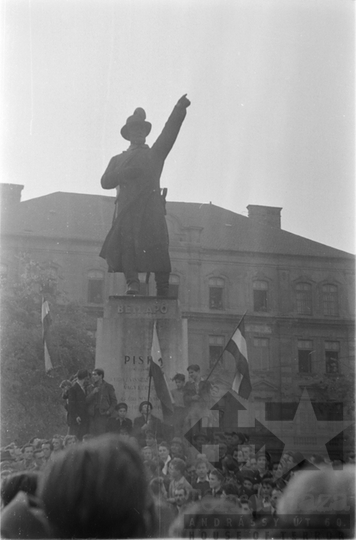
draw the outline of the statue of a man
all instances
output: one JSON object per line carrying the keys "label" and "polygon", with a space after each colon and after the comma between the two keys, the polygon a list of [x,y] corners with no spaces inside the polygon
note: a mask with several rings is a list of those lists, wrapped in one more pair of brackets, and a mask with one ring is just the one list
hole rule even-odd
{"label": "statue of a man", "polygon": [[168,297],[169,277],[171,269],[168,247],[169,242],[167,226],[165,218],[165,198],[161,193],[160,178],[165,160],[175,141],[186,114],[186,109],[191,103],[184,94],[178,101],[166,123],[162,132],[151,148],[144,143],[151,129],[151,124],[146,121],[145,111],[141,108],[137,108],[121,130],[121,135],[131,143],[128,150],[112,158],[101,180],[101,184],[104,189],[117,188],[116,210],[113,223],[99,255],[107,261],[109,272],[123,272],[128,286],[127,294],[139,294],[138,272],[154,272],[158,297]]}

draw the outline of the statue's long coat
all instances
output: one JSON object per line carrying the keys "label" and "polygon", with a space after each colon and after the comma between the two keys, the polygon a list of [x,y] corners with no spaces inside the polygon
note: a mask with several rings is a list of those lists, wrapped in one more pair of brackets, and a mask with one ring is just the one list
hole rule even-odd
{"label": "statue's long coat", "polygon": [[119,188],[113,225],[106,238],[99,256],[107,260],[110,272],[123,272],[122,263],[122,234],[132,236],[135,248],[136,268],[137,272],[170,272],[171,268],[168,250],[168,232],[165,217],[165,202],[161,195],[160,184],[160,178],[163,168],[164,162],[174,143],[186,114],[186,109],[176,106],[170,116],[161,134],[151,148],[146,145],[136,146],[132,145],[128,150],[112,158],[101,180],[101,184],[104,189]]}

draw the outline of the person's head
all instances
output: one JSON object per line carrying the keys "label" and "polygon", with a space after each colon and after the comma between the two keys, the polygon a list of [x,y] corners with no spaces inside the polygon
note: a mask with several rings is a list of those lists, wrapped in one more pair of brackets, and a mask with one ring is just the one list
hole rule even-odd
{"label": "person's head", "polygon": [[271,497],[270,499],[271,505],[275,510],[277,507],[278,502],[281,497],[283,492],[282,491],[278,486],[276,486],[272,489],[271,493]]}
{"label": "person's head", "polygon": [[268,462],[265,454],[261,453],[256,455],[257,463],[257,469],[261,470],[265,470],[267,467]]}
{"label": "person's head", "polygon": [[76,436],[74,435],[66,435],[64,439],[64,448],[68,448],[69,447],[77,444],[78,442],[78,440]]}
{"label": "person's head", "polygon": [[83,382],[87,379],[89,378],[89,374],[88,370],[84,369],[82,369],[78,371],[77,376],[78,381]]}
{"label": "person's head", "polygon": [[251,491],[253,488],[253,480],[251,478],[247,477],[245,477],[243,481],[243,487],[248,490]]}
{"label": "person's head", "polygon": [[249,461],[249,465],[252,470],[257,470],[257,460],[255,456],[256,455],[251,455]]}
{"label": "person's head", "polygon": [[272,492],[273,486],[273,482],[271,479],[267,478],[268,479],[262,479],[261,486],[261,493],[263,497],[270,497]]}
{"label": "person's head", "polygon": [[201,480],[205,479],[207,477],[208,469],[207,464],[205,461],[201,460],[198,460],[195,466],[195,470],[198,478]]}
{"label": "person's head", "polygon": [[23,456],[26,461],[32,460],[33,458],[34,449],[33,445],[28,444],[24,446],[22,452],[23,450]]}
{"label": "person's head", "polygon": [[222,442],[220,442],[219,445],[219,459],[220,459],[226,455],[227,451],[227,447],[226,443]]}
{"label": "person's head", "polygon": [[165,500],[167,497],[167,492],[166,488],[164,484],[164,481],[162,477],[155,477],[150,481],[149,486],[152,493],[155,497],[163,497]]}
{"label": "person's head", "polygon": [[37,467],[41,467],[44,461],[44,453],[42,449],[38,449],[34,451],[34,459],[37,466]]}
{"label": "person's head", "polygon": [[51,441],[44,441],[46,442],[42,443],[42,448],[44,456],[44,459],[47,460],[50,456],[53,450],[53,446]]}
{"label": "person's head", "polygon": [[174,491],[174,496],[176,505],[178,506],[182,506],[186,503],[188,498],[188,494],[186,489],[183,485],[182,487],[178,488]]}
{"label": "person's head", "polygon": [[157,443],[155,435],[152,431],[147,430],[146,435],[146,445],[149,446],[154,447],[156,444]]}
{"label": "person's head", "polygon": [[175,382],[177,389],[181,389],[184,387],[185,381],[185,375],[180,373],[177,373],[173,378],[172,380],[175,381]]}
{"label": "person's head", "polygon": [[97,368],[92,371],[92,377],[94,384],[99,383],[104,379],[104,374],[105,376],[104,370],[100,368]]}
{"label": "person's head", "polygon": [[210,488],[215,490],[220,488],[224,481],[224,477],[220,471],[216,469],[212,469],[209,474],[209,484]]}
{"label": "person's head", "polygon": [[149,414],[151,413],[153,407],[151,403],[152,402],[144,401],[140,403],[139,408],[139,412],[145,417]]}
{"label": "person's head", "polygon": [[240,503],[242,512],[242,514],[247,514],[245,515],[252,514],[252,508],[248,500],[243,499]]}
{"label": "person's head", "polygon": [[53,451],[56,452],[62,449],[62,440],[60,436],[58,435],[53,435],[52,439]]}
{"label": "person's head", "polygon": [[146,121],[146,114],[144,109],[140,107],[135,109],[134,114],[127,118],[126,123],[121,129],[121,133],[122,137],[129,141],[133,144],[137,145],[141,145],[145,143],[146,138],[150,132],[152,127],[150,123]]}
{"label": "person's head", "polygon": [[169,456],[169,447],[167,443],[165,442],[161,442],[158,447],[158,454],[160,459],[164,462],[166,461]]}
{"label": "person's head", "polygon": [[153,503],[149,498],[144,466],[138,451],[131,445],[120,440],[119,436],[112,434],[95,438],[82,445],[77,445],[58,455],[45,472],[39,491],[45,511],[57,538],[142,538],[156,535]]}
{"label": "person's head", "polygon": [[187,369],[189,377],[193,382],[198,382],[201,376],[200,367],[198,364],[193,364],[189,366],[188,367]]}
{"label": "person's head", "polygon": [[6,478],[2,480],[1,487],[1,497],[3,505],[5,506],[10,503],[20,490],[26,493],[31,495],[35,495],[38,486],[39,474],[33,471],[23,471],[10,474]]}
{"label": "person's head", "polygon": [[232,432],[232,445],[236,446],[241,445],[246,441],[246,439],[245,435],[239,432]]}
{"label": "person's head", "polygon": [[128,408],[127,404],[122,402],[122,403],[117,404],[115,407],[116,416],[120,419],[123,420],[125,419],[127,414]]}
{"label": "person's head", "polygon": [[236,446],[233,450],[233,458],[240,464],[244,462],[244,459],[242,450],[237,447]]}
{"label": "person's head", "polygon": [[232,432],[230,431],[226,431],[224,434],[226,444],[229,445],[233,444],[232,443]]}
{"label": "person's head", "polygon": [[144,461],[151,461],[153,458],[153,452],[151,447],[147,446],[145,446],[142,450],[142,454]]}
{"label": "person's head", "polygon": [[186,467],[186,465],[185,461],[179,458],[175,458],[170,461],[169,466],[169,474],[171,478],[175,480],[180,479],[183,475],[185,471]]}
{"label": "person's head", "polygon": [[177,456],[184,455],[184,451],[183,444],[181,439],[177,437],[176,437],[172,439],[170,450],[171,450],[171,455],[173,456]]}

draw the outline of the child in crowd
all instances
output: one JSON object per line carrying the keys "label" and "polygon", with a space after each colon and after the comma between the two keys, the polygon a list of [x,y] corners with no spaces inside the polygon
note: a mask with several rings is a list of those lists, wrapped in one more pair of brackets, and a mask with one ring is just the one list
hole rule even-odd
{"label": "child in crowd", "polygon": [[203,497],[210,488],[208,476],[208,471],[207,462],[203,460],[198,460],[195,465],[196,480],[192,484],[193,489],[197,490],[199,494],[199,500]]}

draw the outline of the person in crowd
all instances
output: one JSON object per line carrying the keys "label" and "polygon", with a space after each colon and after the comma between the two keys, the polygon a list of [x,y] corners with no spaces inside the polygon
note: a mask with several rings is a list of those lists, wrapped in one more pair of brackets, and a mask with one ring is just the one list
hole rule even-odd
{"label": "person in crowd", "polygon": [[223,491],[222,487],[224,483],[224,477],[221,471],[217,469],[212,469],[209,474],[209,490],[206,491],[205,496],[206,497],[210,496],[211,497],[215,498],[219,498],[223,495]]}
{"label": "person in crowd", "polygon": [[181,373],[177,373],[172,380],[175,382],[176,388],[171,391],[174,402],[173,420],[174,432],[174,436],[182,436],[183,432],[185,418],[187,414],[187,409],[185,405],[184,398],[185,375]]}
{"label": "person in crowd", "polygon": [[158,538],[168,538],[170,526],[176,517],[176,513],[173,508],[171,504],[167,502],[167,491],[162,477],[155,477],[150,481],[149,486],[151,492],[153,496],[159,527],[158,534]]}
{"label": "person in crowd", "polygon": [[145,441],[146,446],[150,447],[152,451],[154,459],[158,461],[158,446],[157,439],[153,431],[147,429]]}
{"label": "person in crowd", "polygon": [[42,443],[42,449],[44,457],[44,468],[51,460],[52,462],[52,458],[53,446],[52,441],[48,440]]}
{"label": "person in crowd", "polygon": [[250,503],[253,510],[255,514],[270,513],[271,509],[271,498],[272,492],[274,485],[273,480],[269,478],[262,479],[260,490],[258,494],[253,494],[250,498]]}
{"label": "person in crowd", "polygon": [[154,458],[154,454],[152,449],[150,446],[146,446],[141,449],[141,453],[144,461],[152,461]]}
{"label": "person in crowd", "polygon": [[248,495],[249,500],[251,496],[255,494],[255,491],[254,486],[256,482],[256,480],[253,472],[247,469],[244,470],[240,472],[243,478],[243,492]]}
{"label": "person in crowd", "polygon": [[143,462],[137,450],[131,445],[123,442],[117,434],[107,434],[100,437],[96,437],[84,444],[76,445],[60,455],[45,472],[39,490],[45,511],[56,538],[144,538],[157,536],[157,523],[153,500],[148,489]]}
{"label": "person in crowd", "polygon": [[76,445],[78,442],[78,440],[76,436],[74,435],[66,435],[64,438],[63,445],[64,449],[66,449],[71,446]]}
{"label": "person in crowd", "polygon": [[181,438],[179,437],[173,437],[170,448],[170,454],[172,458],[178,457],[182,459],[185,459],[185,452],[183,442]]}
{"label": "person in crowd", "polygon": [[164,441],[162,441],[158,446],[159,466],[160,472],[165,476],[169,475],[168,474],[168,470],[169,464],[172,458],[171,458],[170,454],[169,445]]}
{"label": "person in crowd", "polygon": [[41,502],[36,496],[21,490],[16,495],[9,504],[4,507],[1,512],[1,538],[16,539],[20,538],[33,539],[45,539],[54,538],[53,533],[51,529],[42,507]]}
{"label": "person in crowd", "polygon": [[174,493],[174,497],[175,501],[173,505],[173,506],[176,511],[176,515],[182,514],[186,510],[188,503],[189,492],[185,486],[183,486],[175,489]]}
{"label": "person in crowd", "polygon": [[68,433],[71,435],[75,435],[80,442],[84,436],[89,430],[89,417],[86,399],[87,395],[86,385],[85,384],[89,377],[89,372],[85,369],[83,369],[78,371],[75,383],[68,389],[67,396],[67,409],[68,413],[67,418],[69,429]]}
{"label": "person in crowd", "polygon": [[17,462],[16,465],[16,469],[19,471],[32,471],[36,469],[36,464],[34,458],[34,448],[32,444],[25,444],[22,450],[23,458],[22,460]]}
{"label": "person in crowd", "polygon": [[122,402],[115,406],[113,414],[108,420],[107,427],[108,432],[116,433],[120,434],[122,430],[126,430],[129,435],[132,433],[133,425],[131,419],[127,418],[128,406],[126,403]]}
{"label": "person in crowd", "polygon": [[208,473],[208,467],[206,461],[201,459],[196,461],[195,466],[196,479],[192,482],[192,488],[198,491],[199,497],[200,499],[203,498],[206,493],[210,488]]}
{"label": "person in crowd", "polygon": [[106,432],[108,419],[114,410],[117,403],[114,387],[104,380],[104,369],[97,368],[92,371],[93,388],[92,386],[86,398],[88,406],[89,420],[89,431],[93,436],[98,436]]}
{"label": "person in crowd", "polygon": [[210,399],[211,383],[202,379],[200,367],[198,364],[191,364],[187,369],[189,377],[189,381],[185,384],[184,391],[184,403],[188,410],[184,425],[184,432],[188,431],[191,427],[197,430],[201,429],[202,418],[206,418],[209,423],[210,417]]}
{"label": "person in crowd", "polygon": [[171,480],[168,491],[168,502],[174,503],[175,499],[174,494],[176,489],[180,487],[185,487],[190,492],[192,488],[191,484],[187,480],[184,475],[186,467],[186,463],[182,459],[178,458],[171,459],[169,466],[169,473]]}
{"label": "person in crowd", "polygon": [[140,416],[134,419],[133,426],[133,434],[137,439],[141,446],[145,446],[146,439],[146,435],[147,431],[152,431],[156,439],[162,438],[163,432],[162,424],[159,418],[155,417],[152,413],[153,408],[152,403],[147,401],[140,402],[139,408]]}
{"label": "person in crowd", "polygon": [[227,446],[225,442],[220,442],[218,446],[218,461],[212,463],[213,468],[218,469],[223,472],[224,470],[224,464],[226,463],[228,455],[227,452]]}
{"label": "person in crowd", "polygon": [[42,448],[41,448],[34,450],[34,458],[35,466],[34,470],[36,471],[40,471],[44,470],[45,464],[44,458],[44,454]]}
{"label": "person in crowd", "polygon": [[277,509],[278,502],[279,500],[282,496],[283,492],[281,488],[276,485],[272,489],[270,501],[271,509],[271,513],[275,518],[278,514]]}
{"label": "person in crowd", "polygon": [[63,450],[63,443],[62,438],[60,435],[56,434],[52,436],[52,445],[53,449],[52,452],[53,456],[55,455],[62,450]]}

